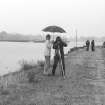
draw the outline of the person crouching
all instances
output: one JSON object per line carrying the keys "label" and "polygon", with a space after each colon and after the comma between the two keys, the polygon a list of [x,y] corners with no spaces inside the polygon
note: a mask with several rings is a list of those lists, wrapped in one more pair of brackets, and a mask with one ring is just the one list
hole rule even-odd
{"label": "person crouching", "polygon": [[55,75],[55,71],[58,64],[58,63],[62,63],[61,64],[63,71],[64,74],[63,74],[65,77],[65,67],[64,54],[64,49],[62,49],[68,45],[66,43],[62,41],[62,40],[59,36],[55,39],[57,40],[53,43],[53,49],[55,49],[54,62],[52,72],[53,77]]}

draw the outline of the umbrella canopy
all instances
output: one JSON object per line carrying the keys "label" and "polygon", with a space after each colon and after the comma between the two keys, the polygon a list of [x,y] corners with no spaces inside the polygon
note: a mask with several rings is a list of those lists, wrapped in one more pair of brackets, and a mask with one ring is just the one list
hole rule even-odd
{"label": "umbrella canopy", "polygon": [[66,33],[66,31],[62,28],[58,26],[49,26],[45,28],[41,31],[48,32],[53,32],[53,33],[57,32],[62,33]]}

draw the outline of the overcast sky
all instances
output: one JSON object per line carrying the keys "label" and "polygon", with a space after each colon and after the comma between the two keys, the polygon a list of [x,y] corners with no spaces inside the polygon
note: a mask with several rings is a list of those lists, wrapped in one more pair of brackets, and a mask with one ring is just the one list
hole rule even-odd
{"label": "overcast sky", "polygon": [[66,30],[68,34],[73,35],[76,28],[78,31],[78,35],[81,36],[101,36],[105,35],[105,0],[0,0],[0,31],[4,30],[11,33],[12,32],[13,34],[13,32],[25,34],[39,34],[41,30],[45,27],[49,25],[56,25],[60,26]]}

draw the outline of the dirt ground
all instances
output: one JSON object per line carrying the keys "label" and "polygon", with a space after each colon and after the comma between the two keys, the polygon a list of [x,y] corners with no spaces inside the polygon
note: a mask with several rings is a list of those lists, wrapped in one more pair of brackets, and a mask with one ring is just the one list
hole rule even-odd
{"label": "dirt ground", "polygon": [[12,85],[8,86],[8,88],[0,93],[0,105],[105,105],[105,49],[100,48],[96,48],[95,52],[89,51],[88,52],[83,49],[78,50],[71,53],[65,58],[66,66],[66,79],[61,78],[61,77],[59,74],[59,70],[57,70],[56,75],[57,76],[45,76],[41,73],[37,75],[36,74],[35,81],[32,83],[28,83],[28,81],[26,80],[22,81],[17,84]]}

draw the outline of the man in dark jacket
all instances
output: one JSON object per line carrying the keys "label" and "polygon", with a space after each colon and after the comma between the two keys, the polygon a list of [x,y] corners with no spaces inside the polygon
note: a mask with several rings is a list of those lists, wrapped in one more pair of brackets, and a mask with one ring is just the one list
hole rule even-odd
{"label": "man in dark jacket", "polygon": [[93,39],[91,42],[91,50],[94,51],[95,51],[95,43]]}
{"label": "man in dark jacket", "polygon": [[60,62],[63,70],[63,72],[64,74],[61,74],[65,76],[65,68],[64,56],[64,52],[63,47],[66,47],[68,45],[66,43],[62,41],[62,40],[59,36],[55,39],[57,40],[53,43],[53,49],[55,49],[55,51],[54,62],[52,71],[52,75],[55,75],[55,71],[59,61],[59,64]]}
{"label": "man in dark jacket", "polygon": [[88,39],[86,42],[86,50],[89,51],[90,41]]}

